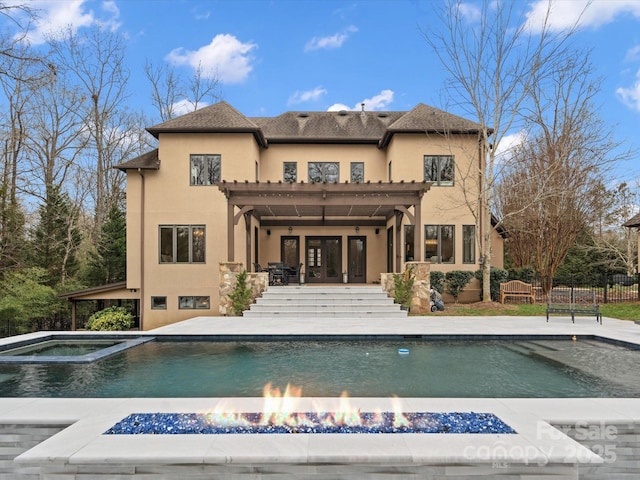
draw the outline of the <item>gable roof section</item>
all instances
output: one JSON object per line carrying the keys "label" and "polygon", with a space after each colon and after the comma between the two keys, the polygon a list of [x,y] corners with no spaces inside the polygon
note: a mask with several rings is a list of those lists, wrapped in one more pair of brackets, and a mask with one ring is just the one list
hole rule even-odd
{"label": "gable roof section", "polygon": [[130,169],[139,169],[158,170],[160,165],[158,153],[158,149],[154,149],[140,156],[117,165],[114,167],[123,171]]}
{"label": "gable roof section", "polygon": [[380,147],[383,148],[388,145],[393,135],[397,133],[423,133],[427,132],[436,133],[466,133],[470,134],[479,132],[481,129],[481,125],[477,123],[430,106],[421,103],[403,115],[389,126],[380,142]]}
{"label": "gable roof section", "polygon": [[253,133],[256,140],[261,146],[266,147],[267,143],[261,130],[257,125],[238,111],[225,101],[220,102],[167,121],[163,123],[147,128],[147,131],[157,139],[160,133],[222,133],[226,132],[233,133]]}

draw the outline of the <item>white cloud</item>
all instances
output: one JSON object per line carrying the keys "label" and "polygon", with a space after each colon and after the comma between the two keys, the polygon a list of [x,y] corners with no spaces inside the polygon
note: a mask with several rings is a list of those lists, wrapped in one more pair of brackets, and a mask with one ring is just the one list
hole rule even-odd
{"label": "white cloud", "polygon": [[[86,6],[86,0],[70,0],[66,1],[46,0],[32,0],[27,4],[36,14],[36,18],[32,23],[27,39],[34,45],[39,45],[45,43],[48,37],[54,37],[70,29],[74,34],[78,29],[95,25],[99,25],[113,31],[117,30],[121,24],[119,20],[120,12],[114,0],[103,1],[100,6],[101,10],[97,14]],[[18,5],[25,2],[16,1],[9,3]]]}
{"label": "white cloud", "polygon": [[[636,0],[568,0],[553,2],[548,26],[553,30],[558,31],[572,27],[579,21],[580,26],[596,28],[612,22],[617,16],[627,13],[640,18],[640,2]],[[540,31],[547,12],[548,0],[537,0],[530,5],[530,9],[527,14],[527,27],[534,31]]]}
{"label": "white cloud", "polygon": [[305,45],[304,52],[309,51],[323,49],[333,49],[341,47],[351,34],[357,32],[358,30],[355,26],[351,25],[341,32],[327,37],[314,37]]}
{"label": "white cloud", "polygon": [[504,163],[511,158],[513,149],[524,143],[526,139],[526,133],[522,131],[516,133],[502,136],[498,145],[495,152],[495,157],[498,164]]}
{"label": "white cloud", "polygon": [[628,62],[633,62],[640,61],[640,45],[635,45],[635,46],[631,48],[626,52],[624,61]]}
{"label": "white cloud", "polygon": [[321,97],[327,94],[327,90],[321,87],[317,87],[312,90],[306,91],[296,91],[288,100],[288,105],[300,104],[300,103],[317,101]]}
{"label": "white cloud", "polygon": [[340,111],[345,111],[352,110],[347,106],[343,104],[337,103],[328,107],[327,111],[331,112]]}
{"label": "white cloud", "polygon": [[622,102],[630,108],[636,110],[640,112],[640,71],[638,71],[636,75],[636,81],[632,87],[628,88],[618,88],[616,91],[617,96],[621,99]]}
{"label": "white cloud", "polygon": [[[186,98],[176,102],[172,106],[172,111],[174,118],[194,111],[194,103],[190,100]],[[198,109],[204,108],[210,104],[203,102],[199,102]]]}
{"label": "white cloud", "polygon": [[462,17],[466,19],[471,22],[477,22],[481,17],[481,11],[477,6],[470,3],[466,3],[462,2],[457,5],[458,10]]}
{"label": "white cloud", "polygon": [[393,102],[394,96],[394,92],[388,89],[380,92],[379,94],[367,99],[364,99],[356,104],[353,108],[351,108],[344,104],[337,103],[330,106],[326,111],[357,110],[361,110],[363,102],[365,110],[369,111],[384,110]]}
{"label": "white cloud", "polygon": [[258,45],[251,43],[241,43],[234,35],[224,34],[217,34],[210,43],[194,51],[186,50],[182,47],[172,50],[164,59],[178,66],[183,65],[189,66],[195,69],[200,66],[204,76],[217,78],[222,83],[239,83],[245,80],[253,68],[251,63],[253,59],[250,54]]}

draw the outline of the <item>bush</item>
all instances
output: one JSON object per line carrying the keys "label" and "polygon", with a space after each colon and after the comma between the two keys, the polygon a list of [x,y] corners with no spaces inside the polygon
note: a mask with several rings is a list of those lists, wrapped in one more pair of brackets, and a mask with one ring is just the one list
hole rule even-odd
{"label": "bush", "polygon": [[526,283],[534,283],[536,275],[532,267],[522,267],[524,268],[512,269],[508,269],[508,280],[519,280]]}
{"label": "bush", "polygon": [[445,278],[445,273],[438,271],[430,271],[430,284],[431,288],[435,290],[441,294],[444,292]]}
{"label": "bush", "polygon": [[473,273],[469,271],[450,271],[445,274],[445,278],[447,287],[447,292],[453,296],[455,303],[458,303],[458,298],[473,277]]}
{"label": "bush", "polygon": [[414,277],[413,274],[413,267],[411,267],[406,269],[403,274],[393,274],[394,284],[394,289],[393,294],[395,302],[407,309],[410,307],[413,294]]}
{"label": "bush", "polygon": [[133,316],[126,308],[113,306],[97,312],[90,317],[86,323],[86,328],[93,331],[106,331],[127,330],[131,328],[134,322]]}
{"label": "bush", "polygon": [[[499,301],[500,291],[500,283],[503,283],[507,281],[509,277],[508,273],[506,270],[498,268],[490,268],[490,290],[491,300],[495,301]],[[475,278],[479,280],[480,284],[480,291],[483,292],[483,279],[482,270],[477,270],[475,273]]]}
{"label": "bush", "polygon": [[229,296],[232,303],[231,309],[235,315],[242,316],[243,312],[248,309],[252,301],[251,295],[252,291],[250,287],[247,283],[248,272],[244,270],[238,274],[236,278],[236,283],[233,291]]}

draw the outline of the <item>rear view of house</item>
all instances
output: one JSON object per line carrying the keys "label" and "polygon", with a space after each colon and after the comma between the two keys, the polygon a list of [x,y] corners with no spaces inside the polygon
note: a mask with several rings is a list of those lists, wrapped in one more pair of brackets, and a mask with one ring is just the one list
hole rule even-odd
{"label": "rear view of house", "polygon": [[[485,148],[481,142],[477,124],[423,104],[404,112],[354,111],[325,112],[287,112],[275,117],[246,117],[224,101],[147,129],[159,141],[157,149],[118,165],[127,175],[127,291],[139,294],[141,325],[145,330],[199,315],[218,315],[218,280],[220,262],[237,261],[250,270],[279,261],[299,274],[292,280],[328,284],[380,282],[380,273],[402,271],[406,261],[431,261],[433,270],[477,270],[481,261],[479,243],[483,212],[478,210],[477,201]],[[502,260],[502,241],[495,234],[494,259]],[[478,285],[470,287],[467,294],[478,298]]]}

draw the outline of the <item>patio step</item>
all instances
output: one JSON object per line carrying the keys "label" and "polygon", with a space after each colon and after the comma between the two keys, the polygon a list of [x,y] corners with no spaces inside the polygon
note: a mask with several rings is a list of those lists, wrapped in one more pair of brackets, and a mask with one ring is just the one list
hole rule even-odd
{"label": "patio step", "polygon": [[284,319],[301,317],[318,319],[323,318],[384,318],[393,319],[406,317],[407,313],[384,292],[380,286],[306,286],[294,286],[270,287],[242,316],[256,318],[275,317]]}

